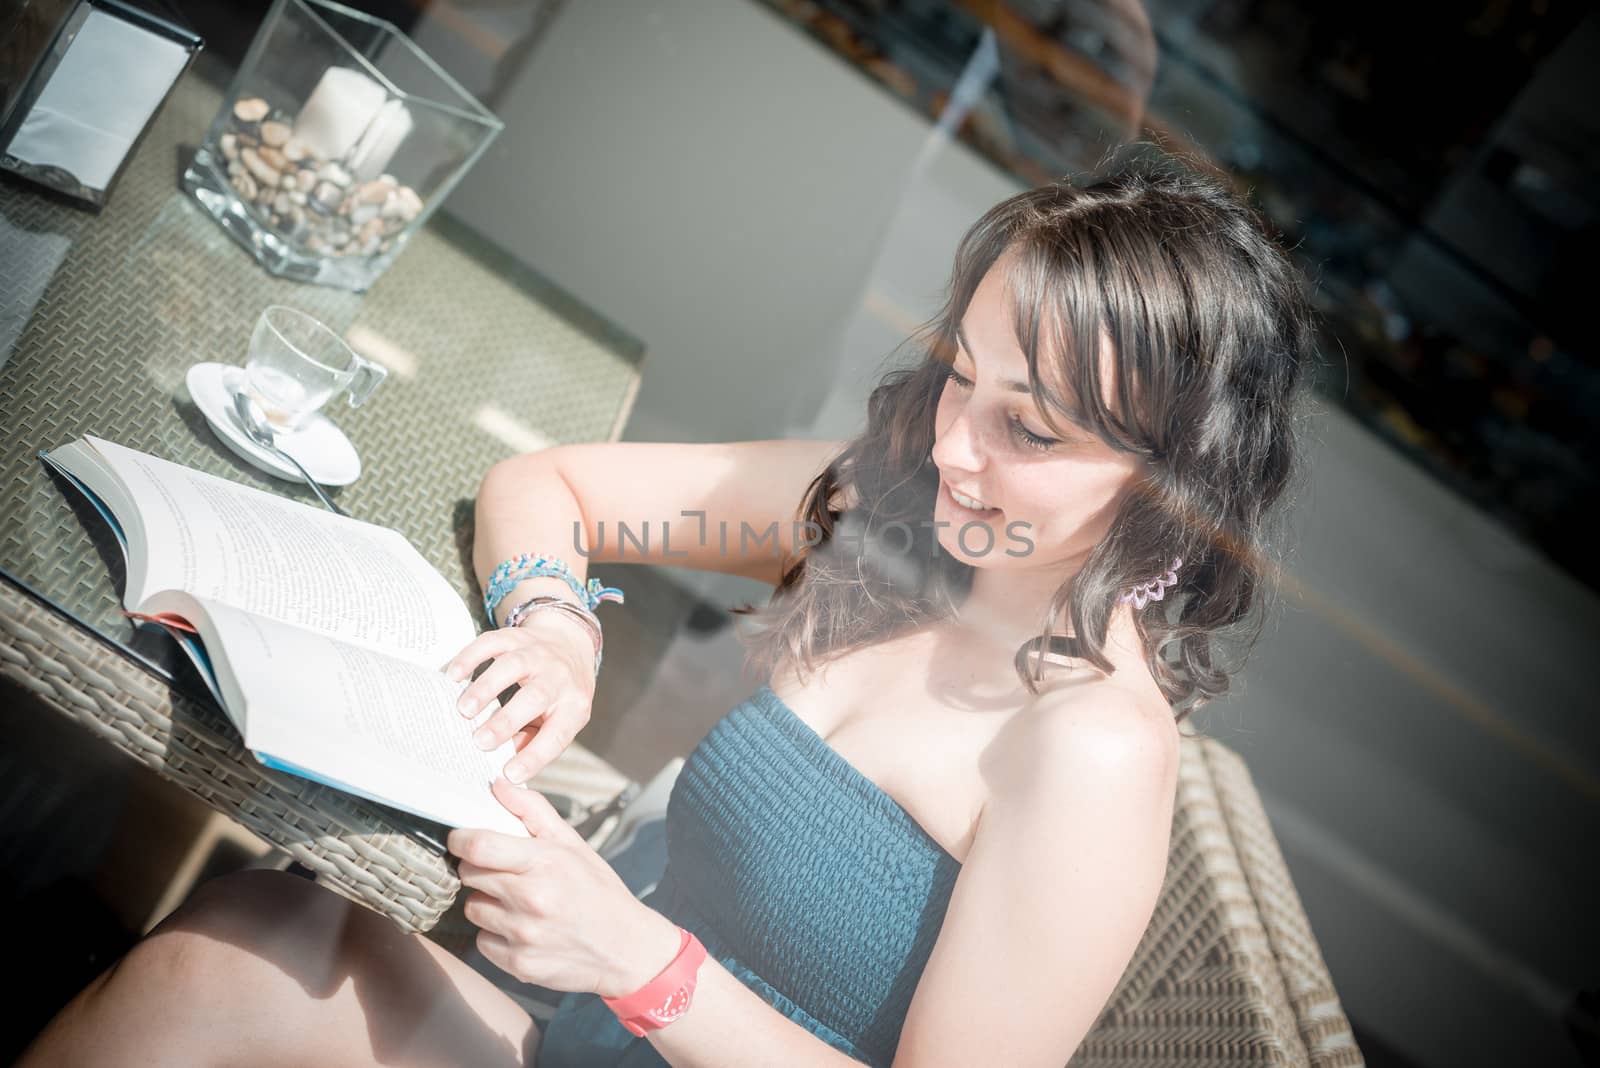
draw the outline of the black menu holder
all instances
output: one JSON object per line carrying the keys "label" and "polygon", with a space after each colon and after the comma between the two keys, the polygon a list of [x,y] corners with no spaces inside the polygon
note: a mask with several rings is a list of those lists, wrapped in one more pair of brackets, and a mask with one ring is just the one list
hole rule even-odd
{"label": "black menu holder", "polygon": [[203,43],[169,13],[126,0],[0,0],[0,168],[100,209],[155,113]]}

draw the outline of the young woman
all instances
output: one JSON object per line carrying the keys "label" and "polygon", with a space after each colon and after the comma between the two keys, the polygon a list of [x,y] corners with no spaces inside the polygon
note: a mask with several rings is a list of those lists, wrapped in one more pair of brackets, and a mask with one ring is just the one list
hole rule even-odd
{"label": "young woman", "polygon": [[[490,661],[463,697],[477,705],[520,683],[486,728],[488,745],[520,739],[505,779],[520,783],[559,754],[588,720],[596,661],[590,632],[566,610],[534,611],[504,627],[510,608],[536,593],[580,600],[587,562],[653,562],[745,574],[777,587],[746,633],[764,682],[710,730],[679,773],[668,811],[668,869],[642,902],[537,793],[497,781],[494,792],[528,826],[528,837],[461,829],[450,834],[484,956],[517,980],[569,992],[543,1032],[507,993],[432,943],[293,875],[257,871],[213,880],[80,995],[38,1039],[23,1063],[610,1065],[1064,1065],[1107,1002],[1147,926],[1165,875],[1182,718],[1226,689],[1239,660],[1224,656],[1224,640],[1258,628],[1267,515],[1293,480],[1298,401],[1312,351],[1302,285],[1252,211],[1216,182],[1162,163],[1133,165],[1087,185],[1049,184],[998,203],[962,239],[944,308],[922,333],[919,359],[888,374],[871,396],[865,433],[851,441],[567,445],[497,463],[481,485],[474,563],[481,578],[520,553],[543,551],[564,558],[579,584],[548,574],[523,580],[498,603],[495,623],[448,665],[460,679]],[[623,1004],[666,992],[667,1011],[641,1023]]]}

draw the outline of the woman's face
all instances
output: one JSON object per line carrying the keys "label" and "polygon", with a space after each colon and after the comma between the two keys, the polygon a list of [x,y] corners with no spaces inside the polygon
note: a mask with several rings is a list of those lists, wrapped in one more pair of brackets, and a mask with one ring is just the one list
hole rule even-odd
{"label": "woman's face", "polygon": [[[984,568],[1026,569],[1078,563],[1106,535],[1122,493],[1142,464],[1140,457],[1115,450],[1090,433],[1057,419],[1069,432],[1063,439],[1050,430],[1026,386],[1027,361],[1012,328],[1002,259],[984,276],[959,323],[959,349],[938,401],[932,459],[941,476],[933,515],[938,537],[945,550],[969,565]],[[1041,367],[1055,357],[1047,351],[1040,352]],[[1098,356],[1109,365],[1112,356],[1108,347]],[[1103,374],[1109,390],[1115,376]]]}

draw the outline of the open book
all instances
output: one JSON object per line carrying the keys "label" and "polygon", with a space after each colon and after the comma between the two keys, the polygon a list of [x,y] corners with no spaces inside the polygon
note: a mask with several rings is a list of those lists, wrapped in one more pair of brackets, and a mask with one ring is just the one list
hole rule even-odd
{"label": "open book", "polygon": [[260,762],[454,827],[482,827],[524,835],[524,826],[493,797],[489,785],[515,752],[509,741],[493,752],[481,751],[470,735],[499,705],[493,700],[469,722],[453,706],[468,682],[452,682],[441,668],[476,636],[474,623],[461,597],[402,534],[185,467],[87,434],[40,456],[82,490],[114,529],[128,563],[124,607],[163,627],[177,639]]}

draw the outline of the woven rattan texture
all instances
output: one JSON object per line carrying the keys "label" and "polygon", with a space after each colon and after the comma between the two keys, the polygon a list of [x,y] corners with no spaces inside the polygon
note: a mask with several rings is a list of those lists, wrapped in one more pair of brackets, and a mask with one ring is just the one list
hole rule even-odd
{"label": "woven rattan texture", "polygon": [[[99,216],[12,181],[0,181],[0,340],[13,342],[0,356],[0,567],[113,642],[128,640],[131,626],[118,612],[124,575],[121,550],[104,522],[38,460],[36,453],[90,433],[205,471],[311,503],[310,490],[266,475],[235,457],[212,433],[188,396],[183,376],[199,360],[242,364],[255,317],[270,302],[297,306],[322,318],[391,372],[367,406],[352,410],[337,397],[327,410],[358,447],[364,466],[358,482],[331,492],[354,517],[399,529],[480,613],[470,562],[472,501],[483,474],[495,460],[545,444],[615,438],[638,382],[642,346],[443,217],[416,236],[388,273],[365,296],[278,279],[268,273],[178,188],[186,151],[204,134],[221,94],[191,72],[175,89]],[[174,693],[139,665],[0,581],[0,668],[54,707],[297,857],[327,884],[419,931],[433,926],[459,888],[443,860],[388,827],[384,815],[345,795],[263,769],[240,748],[236,732],[207,708]],[[617,776],[575,773],[588,784]]]}
{"label": "woven rattan texture", "polygon": [[1364,1063],[1331,980],[1330,975],[1262,803],[1240,755],[1212,741],[1204,749],[1221,807],[1226,817],[1246,880],[1270,941],[1287,996],[1313,1068],[1341,1068]]}
{"label": "woven rattan texture", "polygon": [[149,673],[132,668],[123,654],[6,584],[0,582],[0,672],[32,692],[39,702],[86,726],[94,734],[276,843],[317,874],[320,882],[391,917],[410,930],[428,930],[448,908],[460,883],[443,858],[403,835],[373,829],[388,826],[386,817],[359,799],[306,780],[266,770],[244,751],[237,733],[212,707],[185,698]]}
{"label": "woven rattan texture", "polygon": [[1275,843],[1265,816],[1243,763],[1216,739],[1185,737],[1166,880],[1147,931],[1104,1011],[1069,1063],[1070,1068],[1107,1068],[1111,1066],[1355,1066],[1363,1062]]}

